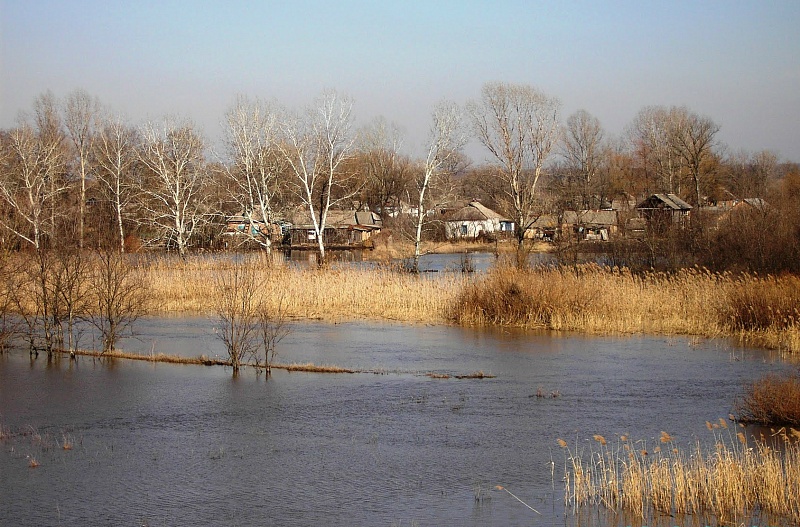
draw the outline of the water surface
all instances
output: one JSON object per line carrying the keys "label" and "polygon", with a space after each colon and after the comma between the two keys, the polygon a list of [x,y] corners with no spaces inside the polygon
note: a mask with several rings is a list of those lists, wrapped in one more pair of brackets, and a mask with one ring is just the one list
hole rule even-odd
{"label": "water surface", "polygon": [[[670,433],[681,446],[714,440],[704,423],[726,417],[743,384],[765,373],[791,369],[769,352],[739,348],[722,341],[675,338],[592,338],[513,331],[483,331],[453,327],[355,323],[340,324],[302,323],[279,346],[279,361],[330,364],[378,372],[340,375],[275,372],[269,380],[249,370],[234,380],[229,369],[120,361],[106,363],[85,358],[48,364],[18,352],[0,356],[0,423],[13,435],[0,443],[0,525],[572,525],[577,520],[563,507],[563,454],[555,439],[564,438],[573,449],[588,449],[593,433],[612,439],[623,433],[655,444],[662,429]],[[124,342],[129,350],[215,356],[223,351],[208,318],[144,319],[137,339]],[[543,514],[538,516],[505,493],[494,488],[503,485]],[[454,379],[479,370],[496,377],[489,379]],[[544,394],[558,391],[560,397],[535,397],[539,388]],[[446,380],[427,377],[426,373],[451,374]],[[65,439],[73,444],[71,451],[60,448]],[[30,456],[40,464],[30,469]]]}

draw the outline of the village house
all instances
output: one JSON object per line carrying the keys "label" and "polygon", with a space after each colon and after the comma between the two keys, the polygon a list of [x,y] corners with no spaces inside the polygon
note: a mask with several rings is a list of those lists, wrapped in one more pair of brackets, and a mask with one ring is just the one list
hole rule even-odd
{"label": "village house", "polygon": [[483,235],[508,235],[514,232],[514,223],[496,212],[486,207],[477,201],[472,201],[468,205],[446,214],[444,219],[446,236],[448,240],[463,239],[475,239]]}
{"label": "village house", "polygon": [[609,241],[611,237],[616,235],[618,231],[618,218],[617,211],[613,210],[584,210],[580,211],[565,211],[563,215],[561,232],[563,236],[576,240],[605,241]]}
{"label": "village house", "polygon": [[558,217],[552,214],[543,214],[536,218],[526,230],[524,236],[526,239],[530,239],[553,242],[557,236],[559,224]]}
{"label": "village house", "polygon": [[[343,210],[329,210],[323,236],[324,245],[329,248],[364,248],[370,246],[370,238],[381,231],[382,221],[378,213],[367,211]],[[292,249],[309,248],[317,248],[318,242],[315,230],[308,213],[297,214],[289,231],[286,242]]]}
{"label": "village house", "polygon": [[693,208],[690,204],[687,203],[676,195],[671,193],[659,194],[653,194],[638,204],[636,209],[640,217],[644,218],[648,226],[657,231],[667,229],[670,225],[677,224],[682,224],[687,221]]}

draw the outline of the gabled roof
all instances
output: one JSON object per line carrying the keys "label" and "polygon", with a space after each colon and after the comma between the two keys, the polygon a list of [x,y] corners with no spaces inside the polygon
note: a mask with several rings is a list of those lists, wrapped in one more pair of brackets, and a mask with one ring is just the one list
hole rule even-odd
{"label": "gabled roof", "polygon": [[[368,211],[340,210],[329,210],[326,219],[326,228],[339,228],[362,227],[367,230],[375,229],[381,227],[382,223],[380,216],[373,212]],[[302,211],[297,211],[292,222],[295,228],[313,228],[310,216],[308,212],[304,210]]]}
{"label": "gabled roof", "polygon": [[613,210],[586,210],[582,211],[564,211],[563,220],[564,224],[583,225],[617,225],[617,213]]}
{"label": "gabled roof", "polygon": [[449,214],[445,221],[484,221],[488,220],[511,221],[494,211],[486,207],[477,201],[472,201],[470,204]]}
{"label": "gabled roof", "polygon": [[680,210],[684,211],[691,210],[693,207],[674,194],[670,193],[664,194],[658,193],[652,195],[639,204],[636,208],[641,209],[668,208],[674,210]]}

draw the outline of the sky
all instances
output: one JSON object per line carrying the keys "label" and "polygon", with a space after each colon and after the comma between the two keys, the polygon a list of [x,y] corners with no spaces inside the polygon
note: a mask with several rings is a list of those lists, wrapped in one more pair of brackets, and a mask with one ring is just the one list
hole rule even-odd
{"label": "sky", "polygon": [[[192,119],[214,148],[222,136],[222,120],[238,94],[273,101],[294,109],[303,108],[328,89],[353,97],[356,124],[361,127],[380,115],[405,130],[405,151],[422,157],[434,106],[443,99],[463,104],[480,96],[481,87],[489,81],[531,85],[562,101],[562,121],[581,108],[598,118],[610,137],[622,137],[637,113],[647,105],[682,106],[714,120],[721,127],[717,138],[729,153],[773,150],[782,160],[800,162],[800,0],[611,1],[543,2],[528,0],[288,1],[0,0],[0,130],[14,127],[21,112],[30,111],[34,99],[48,90],[60,98],[80,87],[136,125],[170,116]],[[466,152],[479,164],[488,157],[474,142]]]}

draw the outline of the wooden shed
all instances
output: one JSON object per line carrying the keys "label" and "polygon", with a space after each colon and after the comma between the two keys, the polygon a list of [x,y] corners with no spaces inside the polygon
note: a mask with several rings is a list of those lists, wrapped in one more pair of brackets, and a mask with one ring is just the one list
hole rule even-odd
{"label": "wooden shed", "polygon": [[[380,215],[369,211],[341,210],[330,210],[328,214],[325,228],[323,234],[325,246],[329,248],[362,248],[368,245],[368,241],[374,235],[380,233],[382,226]],[[308,214],[304,214],[294,220],[289,232],[289,244],[293,249],[312,248],[318,247],[316,232]]]}

